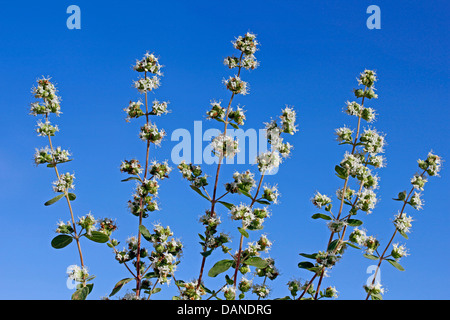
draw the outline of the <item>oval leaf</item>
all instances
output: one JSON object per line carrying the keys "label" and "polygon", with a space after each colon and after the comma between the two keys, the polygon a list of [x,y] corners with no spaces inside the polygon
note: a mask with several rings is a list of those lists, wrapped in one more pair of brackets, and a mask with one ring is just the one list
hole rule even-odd
{"label": "oval leaf", "polygon": [[249,238],[249,234],[248,233],[244,228],[238,227],[239,232],[244,236],[247,238]]}
{"label": "oval leaf", "polygon": [[377,256],[369,254],[363,254],[363,256],[369,259],[374,260],[378,260],[379,258]]}
{"label": "oval leaf", "polygon": [[306,261],[302,261],[304,262],[300,262],[298,265],[299,268],[308,269],[314,267],[314,264],[310,262]]}
{"label": "oval leaf", "polygon": [[132,278],[127,278],[120,280],[115,286],[112,291],[110,295],[108,296],[110,297],[114,295],[121,290],[122,287],[126,284],[132,280],[134,279]]}
{"label": "oval leaf", "polygon": [[91,235],[85,234],[86,238],[87,238],[92,241],[99,243],[104,243],[108,242],[109,238],[109,236],[101,232],[97,231],[93,231],[92,230]]}
{"label": "oval leaf", "polygon": [[399,270],[401,271],[405,271],[405,269],[396,261],[392,259],[386,259],[389,263]]}
{"label": "oval leaf", "polygon": [[326,220],[332,220],[332,218],[327,215],[319,213],[314,214],[311,218],[314,219],[318,219],[320,218]]}
{"label": "oval leaf", "polygon": [[348,219],[347,222],[348,225],[354,227],[356,227],[362,225],[363,223],[362,221],[355,219]]}
{"label": "oval leaf", "polygon": [[83,287],[75,291],[72,296],[72,300],[85,300],[87,297],[90,291],[91,290],[87,287]]}
{"label": "oval leaf", "polygon": [[268,262],[263,259],[259,257],[250,257],[244,261],[245,264],[256,267],[262,269],[268,266]]}
{"label": "oval leaf", "polygon": [[220,203],[226,207],[226,208],[230,210],[232,209],[234,205],[226,202],[221,201],[217,201]]}
{"label": "oval leaf", "polygon": [[210,201],[210,199],[202,193],[200,189],[196,187],[191,185],[190,187],[200,195],[207,200]]}
{"label": "oval leaf", "polygon": [[70,201],[72,201],[76,199],[76,195],[73,193],[68,193],[68,197]]}
{"label": "oval leaf", "polygon": [[208,274],[208,276],[212,277],[216,277],[217,275],[226,271],[231,267],[234,261],[225,259],[225,260],[218,261],[209,271]]}
{"label": "oval leaf", "polygon": [[151,235],[149,231],[144,225],[140,225],[139,228],[139,230],[143,237],[148,241],[152,241],[152,239]]}
{"label": "oval leaf", "polygon": [[51,242],[51,246],[56,249],[60,249],[65,247],[70,244],[73,240],[73,239],[71,236],[67,235],[57,235]]}
{"label": "oval leaf", "polygon": [[51,205],[58,201],[59,200],[63,197],[64,197],[64,196],[63,192],[62,194],[60,194],[57,196],[46,202],[45,203],[44,205],[47,206]]}

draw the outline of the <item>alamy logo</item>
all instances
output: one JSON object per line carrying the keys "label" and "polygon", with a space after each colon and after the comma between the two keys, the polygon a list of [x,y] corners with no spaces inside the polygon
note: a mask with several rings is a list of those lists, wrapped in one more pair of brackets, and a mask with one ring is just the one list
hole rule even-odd
{"label": "alamy logo", "polygon": [[81,11],[79,6],[75,5],[71,5],[67,8],[66,12],[67,14],[71,14],[68,18],[66,22],[67,27],[69,30],[76,29],[81,29]]}

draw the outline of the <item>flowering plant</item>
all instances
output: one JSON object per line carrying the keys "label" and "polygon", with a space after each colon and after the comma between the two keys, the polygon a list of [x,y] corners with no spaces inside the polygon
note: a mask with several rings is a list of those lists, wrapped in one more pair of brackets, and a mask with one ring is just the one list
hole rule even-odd
{"label": "flowering plant", "polygon": [[[239,141],[230,131],[244,127],[248,113],[239,105],[233,105],[235,98],[249,94],[249,85],[242,77],[241,70],[256,70],[260,66],[255,56],[260,47],[255,34],[249,32],[232,42],[239,55],[225,57],[224,64],[235,73],[222,81],[231,94],[228,104],[223,107],[221,102],[212,101],[206,117],[221,123],[224,129],[210,141],[211,152],[218,159],[213,178],[206,174],[201,166],[183,161],[177,164],[177,168],[192,190],[208,202],[208,207],[199,220],[205,231],[199,235],[201,248],[199,272],[194,281],[177,280],[175,276],[184,245],[174,237],[170,227],[155,223],[148,229],[144,222],[154,212],[159,210],[158,194],[161,182],[170,176],[172,169],[167,161],[150,161],[150,149],[161,147],[166,133],[152,119],[169,114],[168,102],[155,100],[149,103],[148,93],[160,87],[163,67],[155,55],[147,53],[132,68],[142,76],[133,84],[144,100],[130,101],[125,110],[127,122],[145,120],[139,131],[139,137],[145,144],[145,161],[141,162],[136,158],[121,161],[120,171],[129,176],[121,181],[136,182],[134,193],[128,203],[129,212],[137,218],[136,234],[126,239],[126,246],[120,249],[118,240],[111,237],[118,225],[110,218],[96,219],[90,212],[76,220],[71,203],[77,198],[73,191],[75,175],[69,172],[60,173],[58,167],[72,160],[69,150],[53,146],[52,139],[60,128],[50,122],[50,115],[60,116],[60,98],[54,85],[49,78],[41,78],[33,91],[35,97],[43,101],[31,103],[31,115],[43,117],[37,124],[37,134],[48,138],[49,146],[37,149],[34,158],[36,165],[44,164],[54,169],[57,179],[53,184],[53,191],[58,194],[44,204],[50,206],[65,197],[71,220],[58,223],[56,230],[58,234],[51,242],[52,248],[61,249],[75,241],[81,265],[72,265],[67,269],[68,277],[77,284],[71,299],[85,300],[92,290],[94,276],[90,275],[82,255],[81,242],[83,237],[98,243],[106,243],[113,253],[116,261],[125,268],[130,275],[116,283],[107,299],[114,296],[128,283],[133,283],[133,293],[127,293],[122,299],[147,300],[163,289],[160,285],[174,283],[180,293],[172,299],[178,300],[268,298],[271,290],[267,282],[277,279],[280,273],[273,258],[267,255],[273,242],[261,231],[280,195],[278,184],[262,184],[291,155],[292,145],[284,140],[287,135],[293,136],[297,131],[297,112],[290,106],[284,107],[278,117],[265,123],[264,131],[270,150],[260,151],[255,160],[258,175],[251,170],[235,171],[226,183],[219,183],[221,170],[227,159],[232,160],[240,152]],[[376,192],[379,186],[379,178],[375,170],[385,167],[386,161],[384,156],[385,136],[372,127],[363,127],[363,122],[373,123],[376,117],[375,109],[366,106],[367,102],[378,97],[374,86],[378,79],[374,70],[364,70],[357,80],[361,87],[354,90],[354,96],[362,102],[348,101],[343,112],[357,119],[356,129],[344,126],[335,130],[338,144],[350,147],[335,168],[336,176],[343,181],[343,187],[336,190],[337,204],[334,208],[332,198],[317,191],[311,199],[312,204],[321,211],[312,215],[313,220],[325,220],[330,233],[326,248],[314,253],[299,253],[309,260],[300,262],[297,267],[313,273],[309,281],[290,280],[287,285],[290,295],[280,299],[291,300],[338,298],[338,292],[334,286],[322,287],[323,279],[342,257],[348,248],[362,249],[364,257],[378,262],[372,282],[365,285],[366,299],[380,300],[385,289],[375,279],[382,263],[386,261],[399,270],[405,270],[398,261],[409,254],[404,244],[394,242],[397,233],[407,239],[413,220],[405,211],[407,204],[417,211],[423,207],[422,192],[429,177],[438,176],[441,169],[442,159],[431,151],[425,160],[418,160],[419,172],[412,177],[410,191],[401,191],[394,200],[402,202],[401,210],[393,217],[394,233],[382,251],[380,241],[361,227],[363,223],[362,214],[370,214],[375,210],[378,200]],[[236,229],[239,240],[233,252],[230,234],[219,230],[222,220],[221,211],[227,213],[230,219],[238,224]],[[207,267],[207,260],[219,248],[226,257]],[[208,288],[208,278],[215,278],[223,275],[222,285],[216,289]],[[244,245],[245,238],[254,240]],[[145,247],[144,240],[152,247]],[[233,203],[237,196],[240,201]]]}

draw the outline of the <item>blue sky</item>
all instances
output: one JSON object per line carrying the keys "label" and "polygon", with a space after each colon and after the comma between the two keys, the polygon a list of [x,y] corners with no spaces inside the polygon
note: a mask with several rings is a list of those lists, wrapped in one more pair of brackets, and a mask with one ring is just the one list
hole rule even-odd
{"label": "blue sky", "polygon": [[[79,262],[75,246],[56,251],[50,245],[58,219],[68,220],[67,206],[62,202],[46,208],[42,203],[53,197],[51,182],[55,180],[53,171],[33,165],[34,149],[47,144],[34,133],[36,119],[28,114],[29,104],[34,101],[30,91],[37,78],[47,74],[56,82],[63,100],[61,118],[55,119],[61,130],[53,140],[72,151],[75,160],[60,169],[75,172],[77,200],[73,203],[76,216],[91,212],[97,217],[115,217],[120,228],[114,236],[123,241],[137,232],[137,219],[127,212],[126,204],[133,190],[133,183],[120,183],[124,177],[119,171],[120,160],[145,156],[145,145],[138,138],[139,123],[125,123],[123,110],[130,100],[140,98],[131,85],[138,76],[130,66],[147,51],[156,53],[165,67],[161,88],[154,92],[154,98],[170,101],[171,113],[156,122],[169,133],[178,128],[193,130],[194,121],[203,121],[203,128],[221,127],[204,119],[211,99],[228,101],[229,94],[220,81],[232,74],[222,63],[224,57],[235,53],[230,41],[248,31],[256,33],[261,44],[257,57],[261,64],[259,68],[242,76],[250,85],[250,95],[235,100],[247,110],[246,128],[258,128],[272,117],[276,117],[285,104],[295,106],[299,116],[299,132],[288,140],[294,146],[293,155],[267,183],[277,183],[282,196],[280,204],[272,208],[272,217],[266,221],[264,231],[274,242],[272,255],[282,275],[271,284],[273,298],[288,295],[286,282],[293,278],[307,279],[311,274],[297,268],[299,253],[323,250],[329,235],[326,225],[309,217],[316,212],[309,200],[316,190],[331,195],[343,184],[334,174],[334,167],[347,149],[334,141],[334,129],[344,125],[355,126],[354,120],[342,113],[345,102],[351,98],[357,75],[366,68],[377,70],[379,99],[369,102],[379,115],[374,127],[386,134],[387,167],[380,170],[379,202],[372,215],[360,215],[366,229],[386,244],[393,232],[392,217],[399,209],[399,203],[390,199],[409,187],[409,180],[416,171],[416,159],[425,157],[430,149],[449,160],[449,55],[448,25],[450,8],[448,2],[336,1],[126,1],[61,1],[1,3],[0,34],[3,47],[0,51],[2,126],[0,157],[1,224],[0,241],[3,254],[0,265],[2,276],[0,299],[69,299],[72,292],[66,287],[66,267]],[[382,266],[382,281],[387,290],[385,299],[448,299],[448,235],[450,219],[446,200],[450,197],[448,171],[445,162],[440,178],[431,179],[424,192],[425,206],[423,211],[406,211],[415,217],[412,234],[406,244],[412,254],[401,262],[407,271],[401,273],[389,265]],[[201,259],[197,233],[204,229],[197,221],[207,207],[206,201],[193,193],[175,169],[171,178],[163,182],[160,193],[161,211],[144,221],[149,227],[154,220],[168,225],[186,245],[177,278],[189,281],[197,277]],[[355,250],[349,250],[323,284],[336,286],[342,299],[361,299],[365,297],[362,287],[369,275],[366,270],[372,263]],[[117,281],[128,276],[126,270],[115,261],[110,249],[105,246],[85,241],[83,247],[86,263],[96,276],[92,300],[108,294]],[[74,3],[81,8],[81,30],[68,30],[66,8]],[[373,3],[381,8],[381,30],[368,30],[366,8]],[[151,159],[170,159],[170,151],[175,144],[168,137],[157,151],[151,150]],[[223,230],[233,235],[235,249],[238,238],[236,227],[222,210]],[[222,171],[220,183],[228,182],[234,170],[245,170],[249,165],[228,166]],[[159,298],[169,298],[176,293],[173,286],[161,292]],[[207,268],[225,256],[218,252],[208,259]],[[220,279],[206,279],[212,289],[220,286]],[[203,168],[212,176],[216,166]]]}

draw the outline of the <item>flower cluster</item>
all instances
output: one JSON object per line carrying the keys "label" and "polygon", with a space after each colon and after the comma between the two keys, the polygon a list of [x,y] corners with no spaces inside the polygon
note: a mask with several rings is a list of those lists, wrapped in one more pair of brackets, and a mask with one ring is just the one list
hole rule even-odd
{"label": "flower cluster", "polygon": [[76,282],[84,283],[89,277],[89,273],[87,267],[80,267],[76,265],[72,265],[67,268],[67,270],[68,278]]}
{"label": "flower cluster", "polygon": [[155,161],[152,162],[149,172],[152,176],[158,179],[162,180],[169,177],[168,176],[172,169],[168,164],[168,163],[167,159],[164,163],[159,163]]}
{"label": "flower cluster", "polygon": [[153,90],[158,88],[160,85],[160,79],[160,78],[156,75],[150,78],[148,77],[142,78],[134,82],[134,87],[141,93],[145,93]]}
{"label": "flower cluster", "polygon": [[156,124],[148,123],[141,127],[141,130],[139,136],[142,141],[148,141],[155,144],[156,146],[160,146],[162,140],[166,134],[164,130],[165,129],[158,130]]}
{"label": "flower cluster", "polygon": [[363,70],[365,71],[360,74],[358,81],[359,84],[364,86],[366,88],[362,89],[355,89],[354,92],[356,97],[359,98],[365,98],[369,99],[378,98],[378,94],[375,94],[375,89],[374,85],[377,80],[378,80],[376,76],[376,72],[372,70]]}
{"label": "flower cluster", "polygon": [[146,115],[145,114],[141,107],[142,106],[142,102],[140,101],[135,102],[131,101],[130,102],[127,108],[123,109],[127,114],[126,122],[127,121],[128,122],[133,118],[138,118],[144,115]]}
{"label": "flower cluster", "polygon": [[251,191],[251,190],[255,185],[254,174],[248,170],[242,173],[236,172],[233,174],[234,182],[229,183],[225,184],[226,191],[230,192],[231,193],[241,193],[241,191],[243,191],[247,193]]}
{"label": "flower cluster", "polygon": [[316,193],[312,199],[311,200],[314,206],[315,206],[320,209],[321,208],[331,204],[332,200],[329,197],[318,192],[316,192]]}
{"label": "flower cluster", "polygon": [[121,172],[130,174],[131,175],[139,175],[143,170],[138,160],[134,159],[133,159],[129,161],[128,160],[124,160],[121,164],[120,169]]}
{"label": "flower cluster", "polygon": [[57,94],[57,90],[55,86],[50,82],[50,78],[41,78],[43,79],[38,79],[37,83],[38,83],[37,87],[33,87],[32,92],[35,98],[42,99],[44,103],[35,102],[31,104],[30,114],[35,116],[38,115],[48,115],[49,113],[53,113],[59,116],[61,112],[60,111],[60,98]]}
{"label": "flower cluster", "polygon": [[226,88],[232,92],[234,94],[240,94],[244,95],[248,94],[248,83],[244,81],[238,76],[231,77],[231,75],[228,79],[224,79],[223,82],[226,86]]}
{"label": "flower cluster", "polygon": [[192,281],[194,282],[185,282],[178,285],[181,287],[181,292],[179,298],[182,300],[200,300],[202,296],[206,294],[204,287],[201,285],[199,286],[197,281]]}
{"label": "flower cluster", "polygon": [[262,229],[262,224],[265,218],[269,217],[269,213],[267,208],[254,208],[252,209],[249,205],[241,204],[237,206],[233,206],[230,212],[231,218],[234,220],[242,220],[243,227],[251,230],[255,230]]}
{"label": "flower cluster", "polygon": [[69,191],[70,189],[74,189],[74,183],[73,183],[75,178],[74,174],[66,173],[60,175],[58,180],[52,183],[54,184],[53,189],[56,192],[60,192],[64,193]]}
{"label": "flower cluster", "polygon": [[194,166],[192,163],[188,164],[183,160],[177,167],[180,171],[183,177],[184,178],[191,182],[191,185],[197,188],[200,188],[205,186],[208,185],[207,178],[208,177],[206,174],[202,176],[202,171],[200,166]]}
{"label": "flower cluster", "polygon": [[157,75],[161,75],[160,71],[162,67],[159,63],[158,58],[152,54],[150,54],[147,52],[141,60],[136,60],[136,63],[133,67],[134,70],[138,72],[149,72]]}
{"label": "flower cluster", "polygon": [[45,122],[40,121],[37,123],[38,129],[37,127],[36,131],[38,134],[38,136],[54,136],[57,131],[59,131],[59,129],[57,125],[53,126],[50,122],[51,121],[46,120]]}
{"label": "flower cluster", "polygon": [[36,165],[43,164],[47,163],[53,165],[70,161],[69,156],[71,155],[68,150],[65,150],[60,147],[56,147],[58,148],[52,150],[47,145],[46,147],[38,149],[36,149],[36,153],[34,155],[34,161]]}
{"label": "flower cluster", "polygon": [[280,196],[277,186],[275,185],[271,187],[267,185],[264,185],[263,188],[263,193],[262,198],[270,202],[272,202],[275,204],[279,203],[278,202],[278,197]]}
{"label": "flower cluster", "polygon": [[429,153],[426,160],[418,160],[419,168],[426,171],[429,176],[434,176],[438,175],[441,169],[442,161],[441,157],[440,157],[436,155],[431,152],[429,152]]}
{"label": "flower cluster", "polygon": [[95,219],[91,213],[87,214],[87,215],[80,218],[79,219],[76,223],[84,230],[86,231],[86,234],[91,235],[93,230],[94,231],[98,229],[97,228],[96,225],[98,221]]}
{"label": "flower cluster", "polygon": [[169,113],[168,106],[168,102],[159,102],[158,100],[154,100],[152,104],[152,109],[149,114],[152,115],[161,116],[161,115]]}
{"label": "flower cluster", "polygon": [[259,298],[267,298],[270,292],[270,290],[268,286],[264,284],[260,284],[262,285],[254,285],[252,289],[252,293],[256,294]]}
{"label": "flower cluster", "polygon": [[154,249],[151,253],[149,257],[152,267],[160,283],[169,283],[169,277],[176,271],[177,259],[181,255],[183,246],[181,242],[170,237],[174,235],[168,226],[165,228],[158,224],[153,227],[154,234],[151,234],[149,240],[153,245]]}
{"label": "flower cluster", "polygon": [[234,112],[232,109],[229,113],[229,119],[234,121],[237,125],[244,125],[244,121],[246,120],[245,112],[242,108],[238,106]]}
{"label": "flower cluster", "polygon": [[211,101],[211,108],[208,112],[207,110],[207,119],[218,119],[222,120],[224,119],[226,110],[221,106],[220,102],[213,101],[212,103]]}
{"label": "flower cluster", "polygon": [[213,154],[219,157],[224,158],[233,158],[239,151],[239,147],[238,140],[230,136],[222,134],[221,134],[216,137],[212,139],[211,146]]}
{"label": "flower cluster", "polygon": [[405,213],[401,213],[399,212],[395,217],[393,222],[396,228],[399,232],[408,233],[410,232],[410,228],[412,227],[412,223],[413,219]]}
{"label": "flower cluster", "polygon": [[280,274],[278,269],[274,266],[275,262],[272,258],[267,258],[263,260],[265,260],[267,264],[267,266],[263,268],[257,268],[256,271],[256,275],[260,277],[266,277],[271,280],[275,280],[279,275]]}

